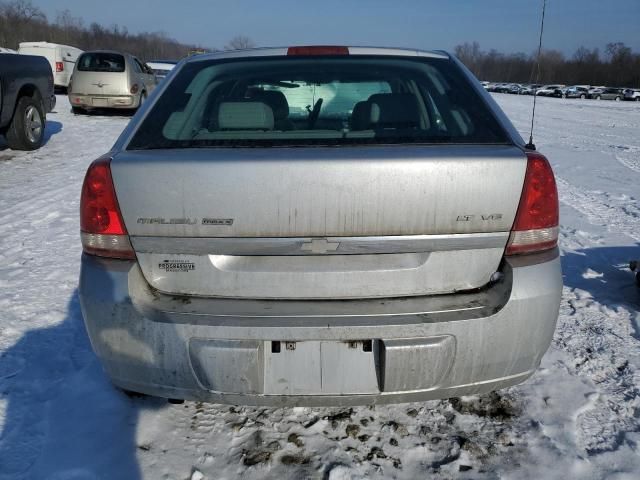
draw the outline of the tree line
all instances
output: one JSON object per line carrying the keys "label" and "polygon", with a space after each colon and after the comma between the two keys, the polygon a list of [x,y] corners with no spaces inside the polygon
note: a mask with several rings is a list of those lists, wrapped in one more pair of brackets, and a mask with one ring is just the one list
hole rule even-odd
{"label": "tree line", "polygon": [[[455,55],[480,79],[494,82],[583,84],[628,87],[640,87],[640,55],[623,43],[617,42],[607,44],[603,52],[598,49],[578,48],[574,54],[568,58],[559,50],[542,50],[538,69],[537,53],[528,54],[522,53],[503,54],[494,49],[482,51],[478,42],[467,42],[455,47]],[[93,22],[86,26],[81,18],[73,16],[69,10],[58,12],[54,21],[50,21],[42,11],[29,0],[0,1],[0,47],[16,49],[21,41],[46,41],[74,46],[83,50],[108,49],[128,52],[146,61],[153,59],[179,59],[193,52],[214,51],[219,49],[199,45],[182,43],[163,32],[146,32],[131,34],[126,27],[116,25],[106,26]],[[221,49],[230,50],[255,46],[253,41],[245,36],[237,36]]]}
{"label": "tree line", "polygon": [[[42,11],[28,0],[16,0],[9,2],[0,0],[0,46],[17,50],[20,42],[31,41],[45,41],[73,46],[83,50],[108,49],[127,52],[145,61],[156,59],[177,60],[194,52],[215,51],[219,49],[195,44],[180,43],[163,32],[147,32],[132,34],[125,27],[117,25],[106,26],[93,22],[86,26],[81,18],[73,16],[69,10],[59,11],[54,21],[50,21]],[[247,36],[236,36],[223,49],[228,50],[253,47],[253,42]]]}
{"label": "tree line", "polygon": [[479,79],[494,82],[529,83],[540,83],[544,84],[559,83],[570,85],[603,85],[617,87],[640,87],[640,54],[633,52],[631,48],[620,42],[607,43],[602,54],[598,48],[590,49],[583,47],[578,48],[573,55],[567,58],[562,52],[555,50],[542,50],[538,69],[537,52],[528,55],[524,53],[503,54],[493,49],[486,51],[481,50],[478,42],[460,44],[455,47],[455,54]]}

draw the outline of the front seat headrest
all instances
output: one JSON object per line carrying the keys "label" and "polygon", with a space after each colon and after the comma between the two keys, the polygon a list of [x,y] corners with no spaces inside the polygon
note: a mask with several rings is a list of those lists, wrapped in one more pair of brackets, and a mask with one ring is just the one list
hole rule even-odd
{"label": "front seat headrest", "polygon": [[371,104],[370,121],[375,127],[384,128],[411,128],[420,126],[420,113],[416,96],[410,93],[393,93],[389,94],[375,94],[370,96],[367,102]]}
{"label": "front seat headrest", "polygon": [[273,130],[274,126],[274,116],[271,107],[262,102],[221,102],[218,108],[218,128],[221,130]]}

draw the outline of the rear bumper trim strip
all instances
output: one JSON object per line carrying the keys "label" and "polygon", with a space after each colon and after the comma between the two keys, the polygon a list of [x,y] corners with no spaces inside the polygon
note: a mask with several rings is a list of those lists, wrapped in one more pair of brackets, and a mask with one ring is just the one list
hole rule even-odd
{"label": "rear bumper trim strip", "polygon": [[348,237],[289,237],[267,238],[239,237],[162,237],[132,236],[131,241],[135,250],[141,253],[165,253],[203,255],[341,255],[387,253],[411,253],[496,248],[505,247],[510,232],[427,235]]}

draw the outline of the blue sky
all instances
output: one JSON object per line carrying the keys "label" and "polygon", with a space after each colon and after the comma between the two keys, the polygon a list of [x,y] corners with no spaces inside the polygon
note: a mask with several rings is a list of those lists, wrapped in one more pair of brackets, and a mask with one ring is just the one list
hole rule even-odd
{"label": "blue sky", "polygon": [[[130,32],[149,31],[162,31],[179,40],[211,47],[221,47],[235,35],[247,35],[259,46],[286,46],[294,44],[327,44],[397,46],[452,50],[455,45],[468,41],[478,41],[484,51],[493,48],[503,52],[531,52],[536,48],[542,0],[370,0],[354,1],[325,0],[319,1],[295,0],[151,0],[143,2],[128,0],[32,0],[54,21],[57,12],[68,8],[76,16],[82,17],[87,25],[93,21],[108,25],[116,23],[127,27]],[[623,42],[640,52],[640,0],[548,0],[544,45],[571,55],[579,45],[603,50],[606,43],[614,41]]]}

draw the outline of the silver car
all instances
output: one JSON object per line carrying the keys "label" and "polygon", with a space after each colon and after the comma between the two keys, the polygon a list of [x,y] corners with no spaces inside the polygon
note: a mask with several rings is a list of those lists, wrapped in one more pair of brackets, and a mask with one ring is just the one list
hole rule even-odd
{"label": "silver car", "polygon": [[97,108],[136,109],[143,104],[147,97],[155,88],[157,80],[153,71],[145,64],[132,55],[111,51],[90,51],[82,54],[77,60],[68,89],[68,95],[74,114]]}
{"label": "silver car", "polygon": [[125,390],[169,398],[256,405],[338,405],[413,401],[482,393],[520,383],[534,373],[551,341],[557,320],[562,284],[558,248],[558,199],[553,173],[545,156],[529,149],[491,97],[457,59],[443,52],[352,47],[292,47],[216,53],[189,58],[179,64],[137,113],[109,153],[89,166],[81,194],[82,263],[79,288],[82,310],[93,348],[114,384]]}

